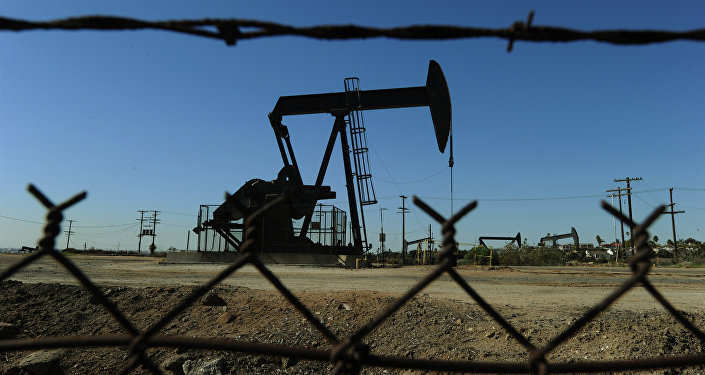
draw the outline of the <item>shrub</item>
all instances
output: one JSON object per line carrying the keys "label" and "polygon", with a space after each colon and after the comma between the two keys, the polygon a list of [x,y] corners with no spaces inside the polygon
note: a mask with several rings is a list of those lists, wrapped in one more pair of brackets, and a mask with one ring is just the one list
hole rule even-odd
{"label": "shrub", "polygon": [[509,244],[498,252],[498,259],[497,264],[506,265],[564,265],[568,258],[563,251],[549,247],[539,246],[541,247],[526,246],[519,248],[513,244]]}
{"label": "shrub", "polygon": [[[490,265],[490,259],[489,257],[491,253],[490,249],[484,246],[474,246],[472,249],[466,252],[463,258],[463,264]],[[493,265],[497,261],[493,259]]]}

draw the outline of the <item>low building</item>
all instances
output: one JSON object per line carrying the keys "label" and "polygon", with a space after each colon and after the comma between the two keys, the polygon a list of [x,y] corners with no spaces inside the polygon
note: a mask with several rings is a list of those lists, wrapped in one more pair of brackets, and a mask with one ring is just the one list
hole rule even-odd
{"label": "low building", "polygon": [[592,258],[597,259],[610,259],[611,255],[611,251],[602,250],[588,249],[589,250],[585,250],[585,255]]}
{"label": "low building", "polygon": [[[564,244],[558,245],[558,249],[564,251],[571,251],[575,250],[575,244],[571,243],[567,244]],[[595,247],[592,243],[580,243],[579,246],[579,250],[583,250],[592,249]]]}

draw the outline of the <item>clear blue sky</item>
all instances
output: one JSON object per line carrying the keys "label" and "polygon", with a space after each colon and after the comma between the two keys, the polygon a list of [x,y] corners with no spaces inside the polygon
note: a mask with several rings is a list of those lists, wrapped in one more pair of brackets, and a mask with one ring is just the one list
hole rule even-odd
{"label": "clear blue sky", "polygon": [[[239,42],[234,48],[213,40],[157,31],[93,32],[34,31],[0,33],[0,248],[34,244],[40,234],[45,211],[25,189],[31,181],[56,202],[86,189],[89,198],[66,212],[66,218],[75,220],[72,247],[135,249],[137,209],[162,210],[156,245],[161,249],[186,247],[186,232],[194,227],[199,204],[221,204],[225,190],[233,192],[250,178],[274,179],[282,164],[267,116],[279,96],[342,91],[344,77],[360,76],[362,90],[424,85],[428,59],[438,60],[446,75],[453,105],[455,160],[455,208],[478,198],[479,208],[459,224],[459,242],[476,242],[479,235],[522,235],[533,244],[547,233],[566,233],[574,226],[584,242],[615,239],[612,217],[599,208],[600,195],[618,186],[614,178],[644,177],[633,184],[634,218],[641,220],[658,204],[667,203],[669,187],[675,187],[674,199],[686,213],[676,216],[678,237],[705,240],[705,43],[677,42],[644,46],[616,46],[585,41],[565,44],[517,42],[512,53],[505,53],[506,42],[496,39],[415,42],[380,39],[329,43],[290,36]],[[151,20],[211,17],[268,20],[300,26],[349,23],[385,27],[431,24],[506,27],[535,10],[534,24],[591,30],[616,28],[686,30],[704,27],[705,2],[697,1],[558,1],[438,2],[418,1],[337,3],[328,1],[224,1],[216,2],[126,1],[118,2],[5,0],[0,7],[2,16],[39,20],[94,14],[128,16]],[[445,215],[450,213],[448,155],[438,153],[427,108],[365,112],[373,180],[380,203],[367,208],[368,235],[376,240],[382,206],[389,247],[398,250],[401,240],[400,194],[419,195]],[[332,122],[326,114],[285,118],[305,182],[313,184]],[[339,194],[334,203],[347,211],[341,159],[337,148],[325,182]],[[407,240],[423,237],[431,219],[413,206],[407,220]],[[664,215],[652,229],[664,241],[671,237],[669,217]],[[434,236],[440,237],[439,226],[433,223]]]}

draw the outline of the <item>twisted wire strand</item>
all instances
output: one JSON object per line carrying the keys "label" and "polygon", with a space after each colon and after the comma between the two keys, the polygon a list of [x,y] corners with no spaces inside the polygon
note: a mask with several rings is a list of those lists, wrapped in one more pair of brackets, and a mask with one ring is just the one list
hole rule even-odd
{"label": "twisted wire strand", "polygon": [[299,27],[267,21],[229,18],[211,18],[184,20],[147,21],[134,18],[103,15],[80,16],[46,21],[34,21],[4,17],[0,17],[0,30],[20,32],[34,30],[96,30],[107,31],[130,30],[160,30],[201,37],[222,40],[228,45],[235,45],[237,41],[279,36],[295,36],[321,40],[344,40],[378,38],[385,38],[403,40],[450,40],[480,38],[495,38],[504,39],[509,42],[506,50],[511,51],[514,41],[547,42],[562,42],[593,41],[618,45],[639,45],[669,42],[680,40],[700,42],[705,41],[705,28],[683,31],[653,30],[625,30],[621,29],[585,31],[561,27],[532,25],[534,12],[530,11],[527,22],[517,21],[507,28],[488,28],[448,25],[415,25],[404,27],[383,28],[354,25],[326,25]]}
{"label": "twisted wire strand", "polygon": [[[44,235],[40,240],[40,251],[29,255],[0,273],[0,281],[5,279],[24,267],[48,254],[70,272],[128,331],[128,335],[66,336],[0,340],[0,352],[24,349],[127,346],[129,355],[119,374],[128,374],[139,366],[154,374],[162,374],[161,370],[147,355],[147,349],[158,347],[173,347],[222,350],[244,353],[298,358],[332,363],[334,374],[359,374],[365,366],[459,372],[494,373],[533,373],[538,374],[617,371],[700,365],[705,364],[705,355],[695,355],[613,361],[548,363],[544,356],[569,338],[628,291],[640,284],[682,325],[704,343],[705,334],[672,305],[666,299],[647,279],[653,251],[648,244],[648,228],[664,210],[665,206],[658,207],[640,224],[630,220],[603,201],[603,208],[635,228],[635,243],[638,251],[629,262],[633,272],[631,277],[582,316],[542,347],[537,348],[507,321],[468,284],[453,268],[456,248],[454,224],[477,206],[476,202],[471,203],[447,220],[416,196],[413,201],[430,216],[442,224],[443,248],[439,255],[440,265],[348,338],[342,342],[320,323],[310,311],[251,251],[252,245],[261,234],[257,225],[259,216],[284,200],[284,196],[270,202],[247,219],[242,257],[193,292],[144,332],[140,332],[79,268],[54,249],[53,237],[59,236],[63,210],[85,198],[84,192],[56,206],[35,187],[30,186],[30,191],[48,210]],[[445,272],[475,300],[482,309],[496,321],[520,344],[529,352],[526,362],[510,363],[432,360],[383,356],[372,353],[362,339],[404,305],[424,288]],[[296,309],[326,337],[331,345],[331,350],[306,350],[289,346],[224,339],[158,335],[159,331],[179,314],[224,279],[247,263],[254,265]]]}

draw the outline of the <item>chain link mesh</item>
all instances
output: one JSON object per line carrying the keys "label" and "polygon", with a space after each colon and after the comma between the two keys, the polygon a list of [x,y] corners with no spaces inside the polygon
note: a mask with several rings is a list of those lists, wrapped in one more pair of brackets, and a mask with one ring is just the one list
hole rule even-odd
{"label": "chain link mesh", "polygon": [[[658,207],[641,223],[635,223],[604,201],[602,207],[620,220],[634,226],[634,239],[637,252],[628,262],[633,274],[617,288],[542,346],[537,346],[523,335],[473,289],[471,285],[456,272],[452,255],[456,252],[455,224],[476,207],[478,202],[471,202],[448,220],[416,196],[413,202],[442,226],[443,246],[439,256],[439,265],[400,297],[394,300],[367,323],[345,338],[337,337],[304,305],[250,249],[260,234],[256,225],[258,217],[285,198],[281,197],[268,203],[247,219],[241,258],[224,269],[204,285],[196,288],[174,308],[144,331],[139,330],[113,302],[68,258],[55,250],[55,238],[59,233],[64,210],[85,198],[86,192],[81,193],[58,205],[54,204],[36,188],[30,185],[29,191],[48,209],[43,237],[39,241],[39,250],[26,256],[0,273],[0,282],[7,279],[30,264],[45,256],[51,257],[65,268],[110,314],[127,331],[127,335],[68,336],[0,340],[0,352],[35,349],[84,347],[127,347],[128,354],[123,367],[117,373],[126,374],[140,366],[155,374],[163,373],[147,354],[147,349],[161,347],[175,347],[187,349],[206,349],[260,355],[287,357],[331,363],[334,374],[359,374],[364,367],[373,366],[390,368],[477,373],[581,373],[634,370],[700,365],[705,365],[705,355],[696,355],[611,361],[548,362],[547,355],[570,338],[632,288],[640,285],[684,327],[705,344],[705,335],[661,294],[648,279],[653,253],[647,242],[650,237],[647,228],[665,211],[665,206]],[[516,363],[436,360],[376,355],[363,341],[366,336],[426,287],[444,274],[448,275],[496,322],[527,351],[526,361]],[[254,266],[276,289],[327,340],[330,350],[310,349],[229,339],[211,339],[159,334],[160,330],[226,278],[247,264]]]}

